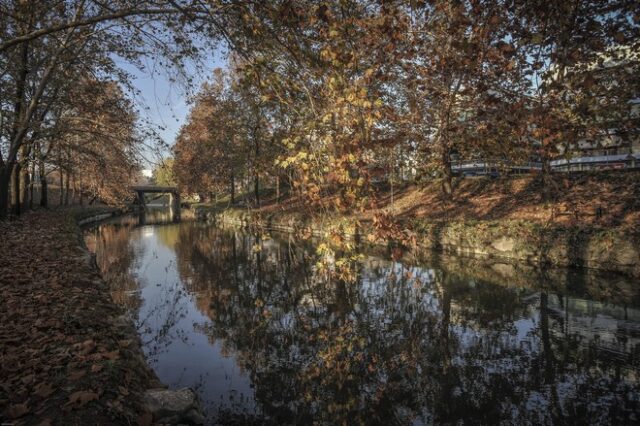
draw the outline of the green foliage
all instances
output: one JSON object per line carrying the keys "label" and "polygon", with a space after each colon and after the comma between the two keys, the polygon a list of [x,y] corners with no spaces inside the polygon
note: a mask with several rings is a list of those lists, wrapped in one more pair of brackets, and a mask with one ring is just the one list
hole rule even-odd
{"label": "green foliage", "polygon": [[162,186],[176,186],[176,179],[174,173],[174,158],[168,158],[155,167],[152,173],[152,180],[155,185]]}

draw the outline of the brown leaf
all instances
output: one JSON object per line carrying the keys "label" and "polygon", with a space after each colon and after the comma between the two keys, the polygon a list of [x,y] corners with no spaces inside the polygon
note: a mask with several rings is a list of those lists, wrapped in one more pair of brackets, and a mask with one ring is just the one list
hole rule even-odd
{"label": "brown leaf", "polygon": [[144,413],[139,415],[137,419],[137,422],[138,426],[150,426],[152,423],[153,418],[151,413],[150,412],[146,412]]}
{"label": "brown leaf", "polygon": [[35,375],[34,374],[30,374],[22,377],[21,380],[23,384],[27,385],[33,382]]}
{"label": "brown leaf", "polygon": [[47,383],[40,383],[35,387],[35,391],[34,393],[38,396],[45,398],[51,395],[54,391],[51,385]]}
{"label": "brown leaf", "polygon": [[25,402],[21,404],[15,404],[9,407],[8,411],[7,412],[8,417],[12,419],[16,419],[25,415],[29,410]]}
{"label": "brown leaf", "polygon": [[127,396],[129,395],[129,391],[124,387],[122,386],[118,386],[119,391],[122,395]]}
{"label": "brown leaf", "polygon": [[81,354],[86,355],[90,353],[95,349],[96,345],[95,341],[91,340],[86,340],[88,341],[84,341],[81,345]]}
{"label": "brown leaf", "polygon": [[82,370],[77,370],[75,371],[70,373],[68,377],[69,377],[69,379],[74,381],[79,379],[86,375],[86,371]]}
{"label": "brown leaf", "polygon": [[106,358],[111,360],[115,360],[119,358],[119,350],[115,350],[115,351],[105,353],[104,356]]}
{"label": "brown leaf", "polygon": [[91,372],[94,373],[100,372],[103,368],[104,367],[100,364],[93,364],[91,367]]}
{"label": "brown leaf", "polygon": [[68,404],[76,404],[80,407],[84,406],[88,402],[98,399],[98,394],[92,391],[77,391],[70,395]]}

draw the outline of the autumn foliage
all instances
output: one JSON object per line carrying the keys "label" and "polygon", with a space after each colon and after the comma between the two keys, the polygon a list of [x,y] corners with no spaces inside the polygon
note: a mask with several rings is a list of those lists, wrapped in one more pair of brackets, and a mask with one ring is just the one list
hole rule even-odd
{"label": "autumn foliage", "polygon": [[[173,171],[184,193],[208,200],[224,193],[234,198],[237,191],[252,193],[257,206],[264,188],[296,192],[314,206],[347,211],[376,208],[375,181],[437,180],[448,199],[454,194],[455,162],[488,160],[503,170],[533,161],[541,164],[549,196],[558,189],[550,179],[552,159],[566,158],[583,143],[597,145],[613,140],[629,145],[638,142],[639,44],[640,21],[633,2],[623,0],[566,2],[451,1],[340,1],[282,0],[271,2],[216,1],[202,2],[184,0],[177,2],[122,2],[110,10],[100,2],[72,2],[50,10],[40,2],[3,4],[2,82],[3,116],[0,166],[0,208],[4,215],[9,196],[9,180],[15,182],[13,199],[28,184],[27,168],[41,165],[45,175],[58,168],[66,180],[81,181],[84,191],[112,203],[123,198],[115,189],[136,164],[134,140],[147,137],[132,113],[118,112],[92,96],[93,90],[84,84],[130,86],[131,81],[113,58],[121,58],[143,69],[145,55],[158,54],[161,67],[174,70],[186,84],[191,80],[185,64],[222,45],[229,51],[227,71],[217,71],[193,98],[191,115],[177,138]],[[89,128],[80,139],[75,128],[61,125],[83,104],[83,97],[92,102],[91,109],[108,111],[111,117],[86,115],[87,121],[101,126],[101,138],[118,151],[103,152]],[[75,165],[86,163],[87,154],[106,180],[89,177]],[[119,94],[110,88],[111,100],[126,109]],[[116,120],[123,131],[109,132]]]}
{"label": "autumn foliage", "polygon": [[[185,182],[227,170],[216,182],[229,181],[230,157],[246,165],[245,177],[258,173],[255,160],[246,158],[256,142],[247,140],[251,128],[238,123],[238,117],[248,110],[260,125],[262,143],[270,143],[271,149],[254,157],[263,159],[262,169],[272,176],[282,173],[290,186],[313,204],[329,209],[356,210],[376,208],[374,181],[439,180],[444,194],[452,196],[453,162],[491,159],[499,168],[539,161],[545,175],[550,174],[550,160],[566,155],[585,141],[596,145],[611,137],[632,145],[638,136],[638,65],[638,16],[626,1],[564,3],[516,4],[501,1],[469,2],[326,2],[290,1],[258,4],[234,3],[224,15],[229,43],[236,55],[229,72],[229,94],[222,99],[211,93],[211,84],[204,85],[201,94],[209,100],[196,102],[176,148],[182,163],[176,170]],[[217,165],[189,169],[190,159],[201,156],[204,148]],[[257,109],[241,95],[247,91],[260,102]],[[206,138],[206,147],[197,145],[196,138]],[[222,184],[227,193],[235,184]]]}

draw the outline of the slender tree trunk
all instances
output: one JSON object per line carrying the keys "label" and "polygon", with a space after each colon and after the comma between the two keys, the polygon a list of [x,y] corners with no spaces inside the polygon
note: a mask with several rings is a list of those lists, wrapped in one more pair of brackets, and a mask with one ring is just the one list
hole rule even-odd
{"label": "slender tree trunk", "polygon": [[542,176],[543,194],[543,198],[545,202],[550,201],[553,197],[553,186],[552,177],[551,158],[547,150],[544,146],[541,159],[542,163],[542,171],[541,169]]}
{"label": "slender tree trunk", "polygon": [[231,203],[232,205],[235,204],[235,178],[234,173],[231,173],[230,192],[231,190]]}
{"label": "slender tree trunk", "polygon": [[9,164],[0,165],[0,219],[4,219],[7,217],[9,204],[9,192],[10,176],[12,171]]}
{"label": "slender tree trunk", "polygon": [[83,206],[84,204],[84,196],[83,189],[82,180],[80,180],[79,187],[79,202],[80,206]]}
{"label": "slender tree trunk", "polygon": [[71,204],[75,204],[76,202],[76,193],[77,183],[75,177],[75,175],[72,175],[71,178],[71,183],[72,181],[71,188],[72,191],[71,196]]}
{"label": "slender tree trunk", "polygon": [[259,189],[259,178],[257,174],[256,174],[254,178],[254,190],[256,205],[259,209],[260,206]]}
{"label": "slender tree trunk", "polygon": [[[16,143],[20,130],[20,122],[24,116],[24,95],[28,73],[29,47],[28,43],[24,43],[20,48],[20,69],[19,76],[17,80],[14,107],[14,114],[9,143],[9,154],[7,158],[8,168],[6,179],[6,184],[11,186],[11,191],[12,213],[16,215],[20,215],[20,167],[17,158],[20,144]],[[6,213],[8,205],[3,206],[0,200],[0,210]],[[9,189],[7,187],[7,197],[5,203],[8,204]],[[23,22],[25,27],[29,24]],[[0,192],[4,191],[0,188]]]}
{"label": "slender tree trunk", "polygon": [[20,180],[21,168],[19,162],[16,162],[14,165],[12,174],[11,179],[11,194],[12,210],[12,214],[19,216],[21,212],[20,197]]}
{"label": "slender tree trunk", "polygon": [[30,202],[30,196],[29,198],[31,184],[30,186],[31,179],[30,176],[30,166],[27,162],[21,169],[21,174],[20,178],[22,182],[21,185],[21,194],[22,210],[26,212],[29,208]]}
{"label": "slender tree trunk", "polygon": [[395,209],[394,208],[394,183],[393,176],[390,181],[391,202],[391,205],[392,213]]}
{"label": "slender tree trunk", "polygon": [[443,192],[448,199],[451,195],[453,190],[452,185],[452,173],[450,152],[446,144],[443,148],[442,157],[443,177],[442,188]]}
{"label": "slender tree trunk", "polygon": [[48,208],[48,183],[47,183],[45,167],[44,159],[41,156],[38,161],[39,174],[40,184],[40,206],[44,208]]}
{"label": "slender tree trunk", "polygon": [[64,201],[64,175],[62,167],[60,167],[59,170],[59,192],[60,190],[59,197],[59,206],[62,206]]}
{"label": "slender tree trunk", "polygon": [[260,207],[259,188],[259,169],[258,164],[260,152],[260,148],[259,139],[255,138],[255,153],[254,176],[254,190],[256,206],[258,208]]}
{"label": "slender tree trunk", "polygon": [[64,205],[67,206],[69,205],[69,201],[70,183],[70,172],[67,171],[65,175],[65,189],[64,194],[65,192],[64,199]]}
{"label": "slender tree trunk", "polygon": [[279,203],[280,199],[280,175],[276,176],[276,203]]}
{"label": "slender tree trunk", "polygon": [[29,184],[29,203],[28,207],[29,209],[33,209],[34,205],[34,184],[36,172],[36,163],[35,159],[34,159],[31,164],[31,173]]}

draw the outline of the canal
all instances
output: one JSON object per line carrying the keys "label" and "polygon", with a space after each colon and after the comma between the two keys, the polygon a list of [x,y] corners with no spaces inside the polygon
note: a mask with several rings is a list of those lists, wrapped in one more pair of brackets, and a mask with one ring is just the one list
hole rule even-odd
{"label": "canal", "polygon": [[637,283],[627,278],[578,270],[537,271],[513,265],[365,247],[357,258],[356,279],[351,282],[335,280],[318,268],[319,254],[315,243],[283,234],[254,233],[193,222],[173,223],[161,212],[147,214],[142,225],[138,217],[124,216],[85,231],[87,246],[96,253],[97,261],[117,303],[125,306],[136,324],[147,360],[161,381],[171,388],[192,387],[199,394],[209,422],[219,424],[547,424],[564,422],[584,424],[626,424],[640,421],[640,300]]}

